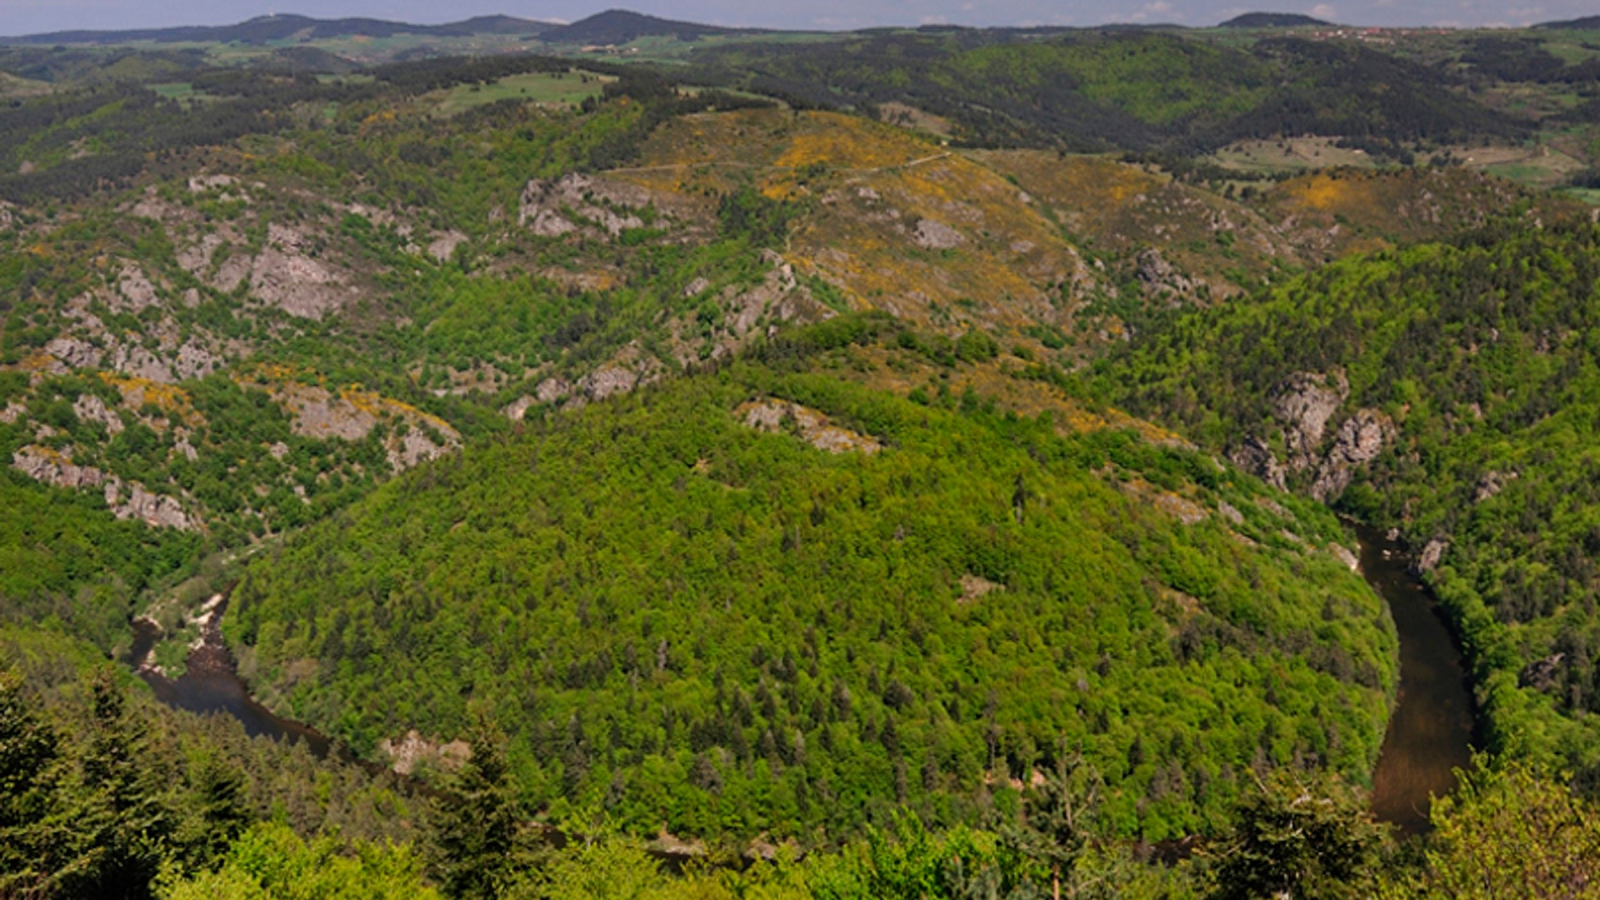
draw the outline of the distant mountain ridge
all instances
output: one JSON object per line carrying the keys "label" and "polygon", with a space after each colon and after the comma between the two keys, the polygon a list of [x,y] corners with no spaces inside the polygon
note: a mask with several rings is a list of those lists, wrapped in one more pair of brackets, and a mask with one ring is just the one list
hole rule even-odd
{"label": "distant mountain ridge", "polygon": [[256,17],[234,25],[218,26],[183,26],[155,29],[117,30],[75,30],[0,38],[0,44],[23,45],[85,44],[211,42],[260,44],[278,40],[347,37],[354,36],[379,38],[407,34],[441,37],[464,37],[482,34],[537,35],[556,26],[548,23],[500,15],[474,17],[458,22],[435,25],[424,25],[365,18],[319,19],[299,15],[286,14]]}
{"label": "distant mountain ridge", "polygon": [[1330,26],[1334,23],[1301,14],[1266,12],[1253,12],[1240,15],[1221,23],[1217,27],[1246,29],[1253,28],[1279,28],[1321,26]]}
{"label": "distant mountain ridge", "polygon": [[643,37],[674,36],[682,40],[693,40],[707,36],[750,35],[771,33],[774,29],[724,27],[661,18],[625,10],[610,9],[568,25],[550,28],[539,35],[540,40],[548,44],[593,44],[608,45],[625,44]]}
{"label": "distant mountain ridge", "polygon": [[1588,30],[1600,30],[1600,14],[1575,19],[1551,21],[1537,24],[1531,27],[1538,29]]}

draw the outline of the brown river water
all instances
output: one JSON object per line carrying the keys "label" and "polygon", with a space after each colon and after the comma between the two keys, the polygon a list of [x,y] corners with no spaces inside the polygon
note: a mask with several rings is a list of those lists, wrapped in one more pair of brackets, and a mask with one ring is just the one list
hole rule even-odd
{"label": "brown river water", "polygon": [[1428,830],[1429,795],[1444,796],[1456,787],[1456,770],[1469,766],[1474,739],[1475,713],[1465,659],[1432,594],[1408,569],[1408,559],[1397,545],[1367,526],[1355,526],[1361,545],[1362,575],[1390,606],[1400,639],[1400,688],[1373,780],[1372,809],[1377,818],[1412,834]]}

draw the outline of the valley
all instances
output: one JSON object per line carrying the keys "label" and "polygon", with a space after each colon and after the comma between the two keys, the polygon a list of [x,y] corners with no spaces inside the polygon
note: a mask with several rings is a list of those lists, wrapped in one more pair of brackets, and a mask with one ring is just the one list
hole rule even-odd
{"label": "valley", "polygon": [[243,896],[558,897],[1293,897],[1586,896],[1600,852],[1594,459],[1600,210],[1588,202],[1600,152],[1600,47],[1568,27],[1344,38],[1315,21],[1246,17],[1218,28],[909,28],[825,34],[724,28],[611,11],[567,26],[497,16],[444,25],[269,17],[226,28],[50,34],[0,42],[0,697],[0,896]]}

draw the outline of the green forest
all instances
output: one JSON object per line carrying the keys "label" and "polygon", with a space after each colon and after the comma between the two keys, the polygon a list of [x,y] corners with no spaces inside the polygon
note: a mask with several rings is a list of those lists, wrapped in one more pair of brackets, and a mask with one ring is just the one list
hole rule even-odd
{"label": "green forest", "polygon": [[[1067,752],[1082,753],[1110,784],[1102,812],[1108,832],[1160,840],[1214,827],[1248,783],[1247,768],[1299,763],[1358,776],[1372,766],[1393,686],[1394,639],[1372,594],[1323,547],[1345,537],[1326,513],[1280,518],[1252,497],[1260,490],[1196,454],[1151,448],[1122,432],[1061,437],[1050,420],[945,412],[818,378],[739,367],[594,410],[393,483],[251,567],[234,593],[225,627],[253,684],[299,717],[347,738],[360,752],[412,725],[435,735],[461,731],[469,698],[488,705],[513,738],[511,760],[532,804],[605,802],[622,825],[701,835],[844,836],[910,808],[932,822],[968,821],[986,803],[1008,804],[1006,785]],[[760,435],[741,421],[741,403],[797,402],[884,445],[879,453],[827,453],[791,435]],[[1215,521],[1191,527],[1131,500],[1118,486],[1165,495],[1181,490],[1202,511],[1225,503],[1252,513],[1237,531]],[[1275,533],[1292,527],[1309,553]]]}
{"label": "green forest", "polygon": [[1257,435],[1286,456],[1284,425],[1273,416],[1273,397],[1294,373],[1340,371],[1350,385],[1340,413],[1374,408],[1391,422],[1396,436],[1336,500],[1338,508],[1385,527],[1398,527],[1418,549],[1437,539],[1449,545],[1429,579],[1453,617],[1475,665],[1479,692],[1494,749],[1524,758],[1557,754],[1588,784],[1600,770],[1593,724],[1595,553],[1600,513],[1596,503],[1593,452],[1600,378],[1595,362],[1595,317],[1600,314],[1600,233],[1590,226],[1531,230],[1501,226],[1470,232],[1457,240],[1350,259],[1278,287],[1256,302],[1180,318],[1161,336],[1098,367],[1095,380],[1106,396],[1174,424],[1218,449]]}
{"label": "green forest", "polygon": [[[563,28],[494,16],[439,26],[269,16],[233,28],[34,36],[0,44],[0,740],[0,900],[271,898],[861,900],[1586,898],[1600,895],[1600,457],[1599,44],[1577,27],[1334,35],[1315,22],[1246,16],[1226,28],[894,28],[798,35],[701,26],[613,11]],[[1467,665],[1456,788],[1396,820],[1375,799],[1406,692],[1402,621],[1360,569],[1374,528],[1432,592]]]}

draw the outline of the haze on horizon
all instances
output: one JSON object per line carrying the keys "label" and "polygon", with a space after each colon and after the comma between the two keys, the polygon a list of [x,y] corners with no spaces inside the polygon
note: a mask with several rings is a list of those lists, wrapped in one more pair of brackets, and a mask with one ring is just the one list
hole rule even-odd
{"label": "haze on horizon", "polygon": [[1167,22],[1190,26],[1208,26],[1248,11],[1298,12],[1345,24],[1385,26],[1513,27],[1595,14],[1594,0],[1539,0],[1508,4],[1479,0],[1301,0],[1242,5],[1236,0],[1135,0],[1137,6],[1115,0],[988,0],[788,0],[758,5],[742,0],[549,0],[465,0],[445,6],[421,0],[187,0],[0,0],[0,36],[80,29],[111,30],[176,26],[229,24],[270,13],[297,13],[321,18],[366,17],[418,23],[453,21],[478,15],[503,14],[542,20],[574,21],[608,8],[625,8],[663,17],[720,25],[812,30],[843,30],[888,25],[955,24],[973,26],[1041,25],[1090,26],[1116,22]]}

